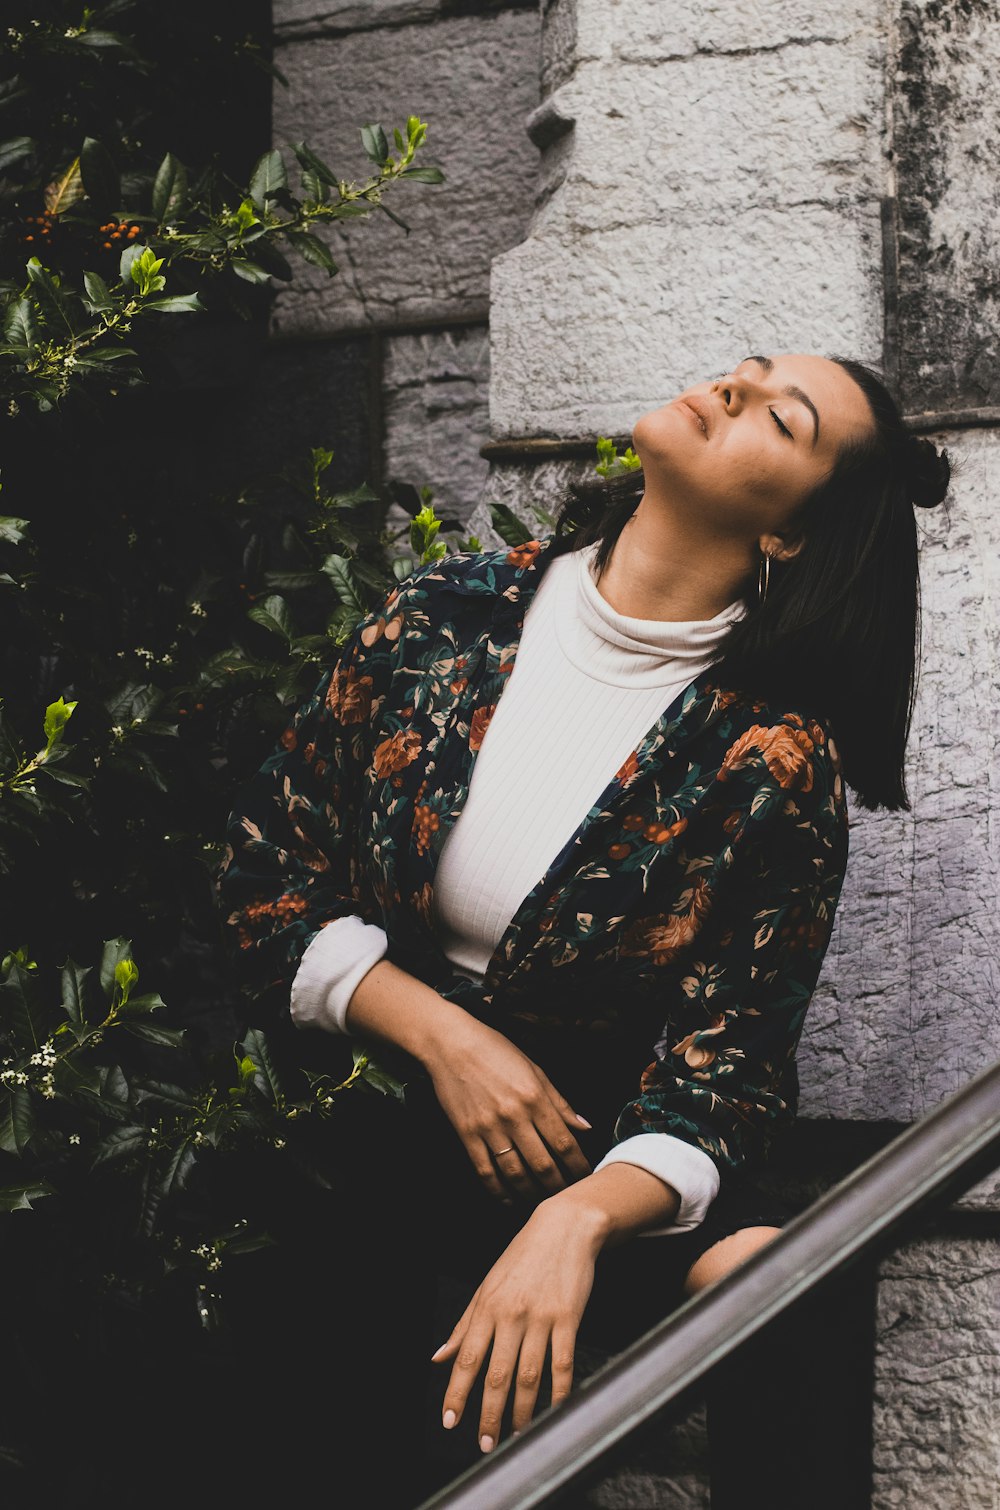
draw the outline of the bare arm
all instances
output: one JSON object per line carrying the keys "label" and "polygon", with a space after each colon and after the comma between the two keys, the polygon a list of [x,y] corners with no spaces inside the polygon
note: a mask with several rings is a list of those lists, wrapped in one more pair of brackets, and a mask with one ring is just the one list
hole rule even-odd
{"label": "bare arm", "polygon": [[589,1175],[590,1167],[571,1130],[591,1126],[569,1104],[538,1066],[508,1039],[385,958],[368,971],[354,991],[346,1013],[347,1029],[403,1048],[427,1069],[440,1105],[460,1138],[480,1179],[495,1197],[509,1201],[511,1191],[534,1203]]}

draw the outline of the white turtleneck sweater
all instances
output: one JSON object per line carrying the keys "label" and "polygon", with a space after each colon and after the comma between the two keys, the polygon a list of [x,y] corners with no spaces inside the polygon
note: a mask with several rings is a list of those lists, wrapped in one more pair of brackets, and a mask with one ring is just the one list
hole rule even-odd
{"label": "white turtleneck sweater", "polygon": [[[602,596],[592,572],[596,546],[559,556],[549,564],[526,614],[515,663],[475,762],[466,802],[441,851],[435,877],[432,916],[445,953],[461,974],[480,980],[512,917],[626,759],[671,701],[711,663],[721,640],[744,606],[738,600],[711,620],[666,622],[633,618],[617,613]],[[297,1025],[344,1033],[349,1000],[361,979],[387,952],[387,937],[382,929],[351,915],[324,926],[305,952],[291,988],[291,1014]],[[682,1232],[698,1226],[720,1186],[717,1167],[703,1151],[667,1133],[632,1136],[608,1152],[595,1169],[620,1161],[642,1166],[676,1189],[681,1202],[676,1221],[641,1235]],[[510,811],[518,811],[518,824],[509,823]]]}

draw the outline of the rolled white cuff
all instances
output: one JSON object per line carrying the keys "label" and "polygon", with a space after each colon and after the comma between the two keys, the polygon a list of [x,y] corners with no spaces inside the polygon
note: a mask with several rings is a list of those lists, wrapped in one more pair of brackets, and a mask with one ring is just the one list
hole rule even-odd
{"label": "rolled white cuff", "polygon": [[692,1230],[702,1222],[719,1189],[720,1179],[717,1167],[707,1154],[683,1140],[666,1133],[651,1132],[634,1135],[615,1145],[595,1166],[594,1172],[614,1162],[627,1162],[646,1169],[671,1186],[680,1195],[680,1206],[675,1220],[667,1225],[646,1229],[635,1235],[644,1236],[672,1235]]}
{"label": "rolled white cuff", "polygon": [[290,1014],[297,1027],[317,1027],[333,1033],[349,1034],[345,1016],[353,993],[366,973],[385,956],[388,948],[387,934],[380,926],[365,923],[359,915],[349,915],[326,924],[306,948],[292,983],[290,999]]}

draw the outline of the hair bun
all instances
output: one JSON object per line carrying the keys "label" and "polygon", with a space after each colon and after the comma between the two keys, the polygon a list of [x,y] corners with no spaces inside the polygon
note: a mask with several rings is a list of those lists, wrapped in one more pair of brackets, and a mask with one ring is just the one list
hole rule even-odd
{"label": "hair bun", "polygon": [[950,460],[946,450],[939,451],[931,441],[921,437],[912,437],[906,468],[908,489],[913,506],[919,508],[931,508],[939,505],[947,495],[951,474]]}

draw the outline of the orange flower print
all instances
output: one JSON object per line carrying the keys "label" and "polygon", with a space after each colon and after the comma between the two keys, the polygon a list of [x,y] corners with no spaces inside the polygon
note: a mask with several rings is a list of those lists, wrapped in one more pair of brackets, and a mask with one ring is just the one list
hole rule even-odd
{"label": "orange flower print", "polygon": [[681,896],[679,909],[675,912],[638,920],[624,933],[620,953],[632,956],[649,956],[655,965],[669,964],[682,949],[693,941],[711,906],[711,896],[704,877],[699,877]]}
{"label": "orange flower print", "polygon": [[357,674],[352,666],[340,663],[335,670],[326,695],[326,705],[337,719],[344,724],[360,723],[367,720],[371,712],[373,681],[370,676]]}
{"label": "orange flower print", "polygon": [[618,784],[624,787],[638,773],[639,765],[634,750],[626,759],[616,773],[614,779]]}
{"label": "orange flower print", "polygon": [[477,752],[483,743],[489,725],[496,708],[495,703],[488,706],[477,708],[473,714],[470,729],[470,749]]}
{"label": "orange flower print", "polygon": [[536,540],[530,540],[511,549],[506,556],[506,561],[509,565],[521,568],[531,565],[541,550],[541,543]]}
{"label": "orange flower print", "polygon": [[762,755],[770,773],[782,788],[787,789],[794,787],[803,793],[810,792],[813,782],[813,768],[810,760],[814,747],[813,741],[805,730],[782,725],[766,728],[755,724],[744,733],[726,753],[719,774],[719,781],[728,779],[732,773],[750,763],[758,754]]}
{"label": "orange flower print", "polygon": [[422,854],[426,852],[433,836],[440,826],[440,816],[427,804],[416,804],[414,808],[413,829],[416,836],[416,846],[418,853]]}
{"label": "orange flower print", "polygon": [[655,821],[648,824],[643,829],[644,837],[648,840],[659,845],[663,844],[676,837],[686,829],[688,822],[687,818],[682,818],[669,825]]}
{"label": "orange flower print", "polygon": [[704,1069],[713,1063],[716,1057],[716,1051],[703,1045],[702,1040],[707,1037],[721,1033],[726,1025],[724,1015],[720,1014],[712,1019],[709,1027],[687,1035],[674,1046],[672,1053],[683,1055],[686,1064],[693,1069]]}
{"label": "orange flower print", "polygon": [[608,852],[609,858],[616,861],[624,859],[631,851],[631,845],[624,843],[614,843],[609,848]]}
{"label": "orange flower print", "polygon": [[398,731],[375,747],[373,758],[373,767],[377,778],[383,779],[403,769],[417,759],[422,746],[421,736],[417,731],[404,729]]}

